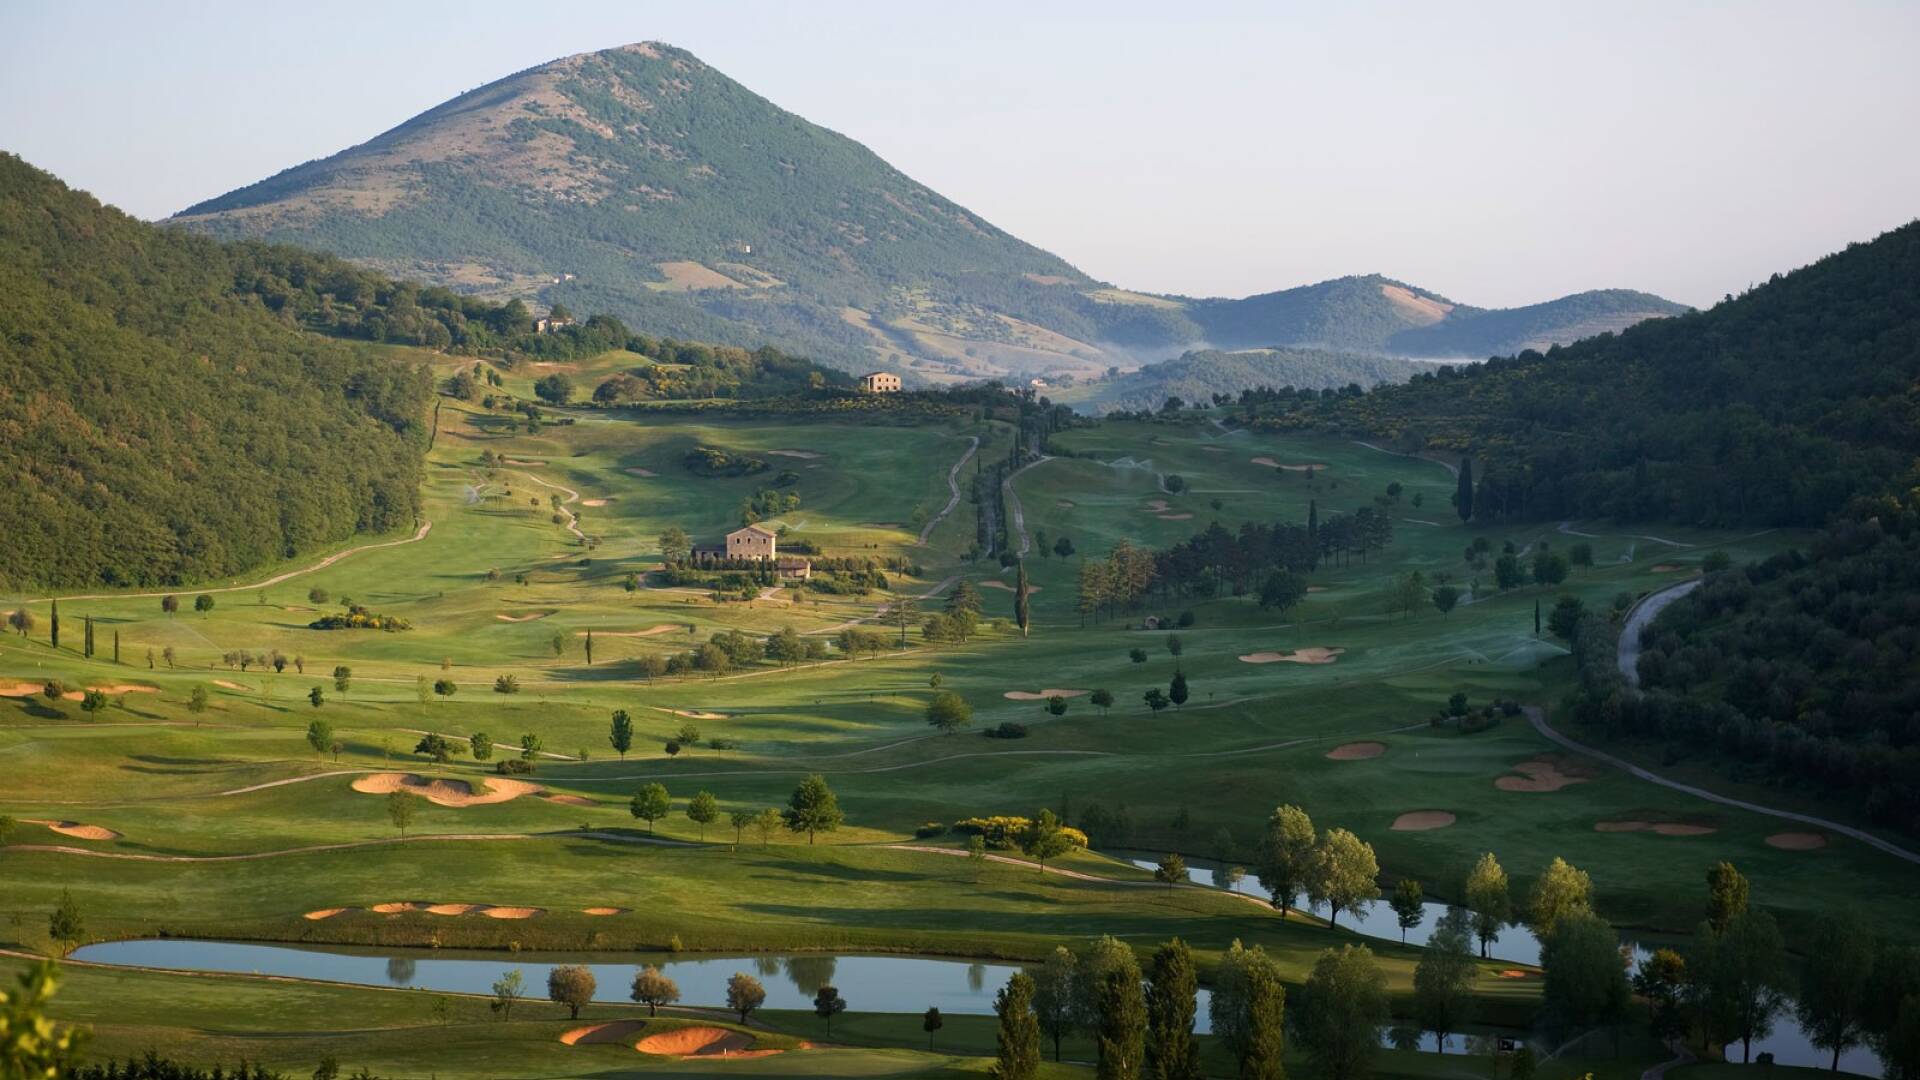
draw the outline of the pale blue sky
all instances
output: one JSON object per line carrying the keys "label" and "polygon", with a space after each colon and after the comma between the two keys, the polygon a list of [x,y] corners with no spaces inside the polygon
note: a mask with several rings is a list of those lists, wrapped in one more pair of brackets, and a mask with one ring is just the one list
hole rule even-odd
{"label": "pale blue sky", "polygon": [[1020,236],[1122,286],[1199,295],[1252,293],[1350,273],[1383,272],[1476,304],[1517,304],[1591,287],[1632,286],[1701,304],[1920,214],[1920,4],[1908,2],[1127,4],[1023,4],[334,2],[311,5],[0,0],[0,146],[133,213],[152,218],[368,138],[457,93],[557,56],[651,38],[680,45],[782,106],[861,141],[911,175]]}

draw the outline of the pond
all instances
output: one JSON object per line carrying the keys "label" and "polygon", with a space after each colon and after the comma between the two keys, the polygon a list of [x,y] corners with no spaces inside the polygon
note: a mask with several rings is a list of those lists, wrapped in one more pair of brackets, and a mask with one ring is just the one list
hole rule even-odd
{"label": "pond", "polygon": [[[1779,1017],[1769,1038],[1754,1041],[1753,1053],[1756,1058],[1763,1052],[1773,1053],[1776,1064],[1827,1068],[1832,1060],[1829,1053],[1814,1047],[1796,1018],[1789,1013]],[[1343,912],[1338,925],[1367,937],[1399,942],[1402,933],[1396,914],[1384,900],[1374,903],[1359,917]],[[1508,926],[1488,950],[1492,958],[1528,965],[1539,964],[1540,942],[1525,926]],[[1884,1075],[1884,1068],[1877,1056],[1865,1046],[1857,1046],[1839,1058],[1842,1071],[1875,1077]],[[1449,905],[1432,901],[1424,903],[1421,924],[1405,932],[1407,944],[1425,945]],[[1217,864],[1188,860],[1189,878],[1195,883],[1218,888]],[[1148,857],[1138,853],[1115,853],[1117,857],[1148,871],[1157,867],[1159,855]],[[1247,877],[1235,885],[1234,892],[1266,899],[1267,895],[1255,878]],[[1622,933],[1622,944],[1631,948],[1635,964],[1650,953],[1650,949]],[[1327,911],[1324,905],[1307,909],[1325,919]]]}

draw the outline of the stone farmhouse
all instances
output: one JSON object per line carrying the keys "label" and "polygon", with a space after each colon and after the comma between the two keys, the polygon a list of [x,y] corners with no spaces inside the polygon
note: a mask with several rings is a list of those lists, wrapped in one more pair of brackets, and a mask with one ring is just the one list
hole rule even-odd
{"label": "stone farmhouse", "polygon": [[696,547],[693,553],[696,559],[739,561],[769,561],[774,563],[779,577],[786,580],[803,581],[811,578],[811,560],[797,556],[782,556],[778,554],[776,532],[764,525],[752,524],[725,534],[722,544]]}
{"label": "stone farmhouse", "polygon": [[864,393],[895,393],[901,391],[902,383],[899,376],[890,372],[876,371],[859,376],[859,385]]}

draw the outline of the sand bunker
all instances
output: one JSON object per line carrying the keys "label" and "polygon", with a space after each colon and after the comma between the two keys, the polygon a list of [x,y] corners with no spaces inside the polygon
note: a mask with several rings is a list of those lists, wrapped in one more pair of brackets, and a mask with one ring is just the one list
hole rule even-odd
{"label": "sand bunker", "polygon": [[1070,509],[1077,506],[1076,502],[1066,499],[1060,499],[1056,501],[1058,507],[1064,509]]}
{"label": "sand bunker", "polygon": [[559,1041],[566,1045],[624,1044],[646,1027],[646,1020],[623,1020],[590,1025],[571,1029],[561,1035]]}
{"label": "sand bunker", "polygon": [[[130,693],[158,693],[160,689],[156,687],[128,684],[116,684],[110,685],[87,687],[86,690],[111,695],[118,695]],[[64,700],[75,701],[84,700],[84,691],[74,690],[61,695]]]}
{"label": "sand bunker", "polygon": [[767,451],[769,455],[803,459],[814,459],[826,456],[819,452],[788,448],[790,449],[776,449]]}
{"label": "sand bunker", "polygon": [[59,821],[32,819],[27,819],[28,823],[41,825],[58,834],[78,839],[104,841],[119,839],[124,834],[104,827],[63,820]]}
{"label": "sand bunker", "polygon": [[1243,662],[1261,664],[1280,662],[1307,664],[1330,664],[1346,650],[1340,647],[1309,647],[1286,653],[1278,652],[1259,652],[1243,655],[1238,658]]}
{"label": "sand bunker", "polygon": [[1145,509],[1150,512],[1157,513],[1162,513],[1170,510],[1170,504],[1165,499],[1153,499],[1146,504]]}
{"label": "sand bunker", "polygon": [[[643,630],[631,631],[617,631],[597,630],[593,631],[598,637],[634,637],[639,638],[650,637],[684,629],[686,624],[672,623],[658,624]],[[586,637],[587,630],[576,631],[576,637]]]}
{"label": "sand bunker", "polygon": [[356,779],[351,786],[354,791],[369,794],[388,794],[397,790],[407,790],[437,805],[451,807],[462,807],[506,802],[524,795],[537,793],[543,790],[539,785],[505,778],[487,778],[482,781],[483,789],[477,793],[469,782],[460,780],[428,779],[417,774],[405,773],[375,773]]}
{"label": "sand bunker", "polygon": [[532,907],[520,907],[490,906],[480,909],[479,913],[489,918],[507,920],[528,919],[544,913],[544,909]]}
{"label": "sand bunker", "polygon": [[1563,769],[1561,765],[1547,759],[1536,759],[1513,766],[1513,772],[1520,774],[1503,776],[1495,779],[1495,786],[1500,790],[1514,792],[1553,792],[1568,786],[1590,780],[1591,775],[1582,775],[1580,771]]}
{"label": "sand bunker", "polygon": [[1826,846],[1827,840],[1823,834],[1805,832],[1783,832],[1767,836],[1764,841],[1768,846],[1783,850],[1796,851],[1816,850]]}
{"label": "sand bunker", "polygon": [[508,466],[533,467],[543,466],[547,463],[542,461],[510,459],[502,458],[501,463]]}
{"label": "sand bunker", "polygon": [[1609,833],[1649,832],[1659,835],[1677,837],[1711,835],[1719,830],[1715,827],[1702,825],[1672,822],[1652,822],[1640,820],[1599,821],[1595,826],[1596,832]]}
{"label": "sand bunker", "polygon": [[653,478],[659,475],[652,470],[640,467],[631,467],[623,470],[629,474],[644,478]]}
{"label": "sand bunker", "polygon": [[596,498],[583,500],[581,506],[591,508],[603,507],[613,500],[612,498]]}
{"label": "sand bunker", "polygon": [[1365,741],[1340,745],[1324,755],[1327,759],[1336,761],[1363,760],[1378,757],[1386,751],[1386,744],[1372,741]]}
{"label": "sand bunker", "polygon": [[591,916],[612,916],[626,913],[629,909],[618,907],[609,907],[604,906],[582,909],[582,913]]}
{"label": "sand bunker", "polygon": [[555,611],[544,611],[519,615],[511,615],[504,613],[498,613],[494,616],[497,620],[511,622],[522,622],[543,619],[552,615]]}
{"label": "sand bunker", "polygon": [[544,793],[541,797],[547,801],[562,805],[575,806],[585,806],[589,807],[598,805],[594,800],[582,796],[567,794]]}
{"label": "sand bunker", "polygon": [[1531,973],[1520,969],[1506,969],[1496,973],[1498,978],[1509,979],[1522,979],[1531,977]]}
{"label": "sand bunker", "polygon": [[673,709],[662,707],[652,707],[657,711],[661,711],[674,715],[692,719],[719,720],[729,719],[729,714],[697,710]]}
{"label": "sand bunker", "polygon": [[1270,468],[1278,468],[1279,464],[1274,458],[1265,456],[1257,456],[1249,459],[1251,463],[1260,466]]}
{"label": "sand bunker", "polygon": [[337,907],[320,909],[308,912],[303,915],[304,919],[314,921],[328,919],[356,909],[349,907]]}
{"label": "sand bunker", "polygon": [[440,903],[426,906],[423,910],[431,914],[443,916],[461,916],[480,909],[485,905],[462,903]]}
{"label": "sand bunker", "polygon": [[1009,700],[1029,701],[1036,700],[1046,700],[1055,696],[1070,698],[1090,694],[1091,690],[1079,689],[1062,689],[1048,688],[1037,692],[1021,691],[1007,691],[1003,696]]}
{"label": "sand bunker", "polygon": [[1679,572],[1685,568],[1676,564],[1664,563],[1655,565],[1651,567],[1651,571],[1657,573],[1668,573]]}
{"label": "sand bunker", "polygon": [[36,683],[19,682],[4,686],[0,686],[0,697],[15,698],[27,697],[43,693],[45,683]]}
{"label": "sand bunker", "polygon": [[1160,520],[1177,521],[1191,520],[1195,515],[1187,511],[1180,513],[1165,513],[1157,515]]}
{"label": "sand bunker", "polygon": [[1303,472],[1324,469],[1328,467],[1323,463],[1282,463],[1277,466],[1281,470]]}
{"label": "sand bunker", "polygon": [[635,1049],[646,1054],[687,1057],[756,1057],[780,1052],[773,1050],[752,1050],[753,1039],[746,1034],[713,1027],[688,1027],[644,1037],[635,1044]]}
{"label": "sand bunker", "polygon": [[429,905],[423,902],[388,902],[372,906],[370,910],[376,913],[385,914],[398,914],[418,910],[425,910]]}
{"label": "sand bunker", "polygon": [[242,691],[249,691],[251,688],[247,686],[233,681],[217,679],[213,681],[215,685],[226,689]]}
{"label": "sand bunker", "polygon": [[[989,579],[979,582],[979,586],[1010,592],[1017,591],[1015,586],[998,580]],[[1042,587],[1030,584],[1028,590],[1030,595],[1042,591]]]}
{"label": "sand bunker", "polygon": [[1404,813],[1398,816],[1390,826],[1391,831],[1426,831],[1448,827],[1454,824],[1457,819],[1454,813],[1443,811],[1418,811]]}
{"label": "sand bunker", "polygon": [[1220,454],[1229,453],[1227,449],[1222,447],[1208,446],[1199,448],[1204,452]]}

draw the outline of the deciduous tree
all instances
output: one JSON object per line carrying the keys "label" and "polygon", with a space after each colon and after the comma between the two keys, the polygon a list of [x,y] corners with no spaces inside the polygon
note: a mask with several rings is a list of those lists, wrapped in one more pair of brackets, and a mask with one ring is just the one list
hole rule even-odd
{"label": "deciduous tree", "polygon": [[592,1001],[597,985],[595,977],[591,969],[583,965],[560,965],[551,969],[548,978],[548,992],[550,1000],[570,1008],[570,1018],[577,1020],[580,1008]]}
{"label": "deciduous tree", "polygon": [[631,987],[631,999],[648,1006],[650,1017],[657,1015],[658,1006],[671,1004],[679,1000],[680,992],[676,983],[657,966],[648,965],[638,968]]}
{"label": "deciduous tree", "polygon": [[670,812],[670,799],[666,788],[658,782],[650,782],[639,789],[630,801],[630,813],[634,818],[647,821],[649,828],[649,836],[653,835],[655,822]]}
{"label": "deciduous tree", "polygon": [[782,817],[790,831],[807,834],[809,845],[814,843],[817,832],[835,832],[845,819],[838,805],[836,797],[822,775],[814,774],[805,778],[796,788],[790,797],[787,809],[782,812]]}

